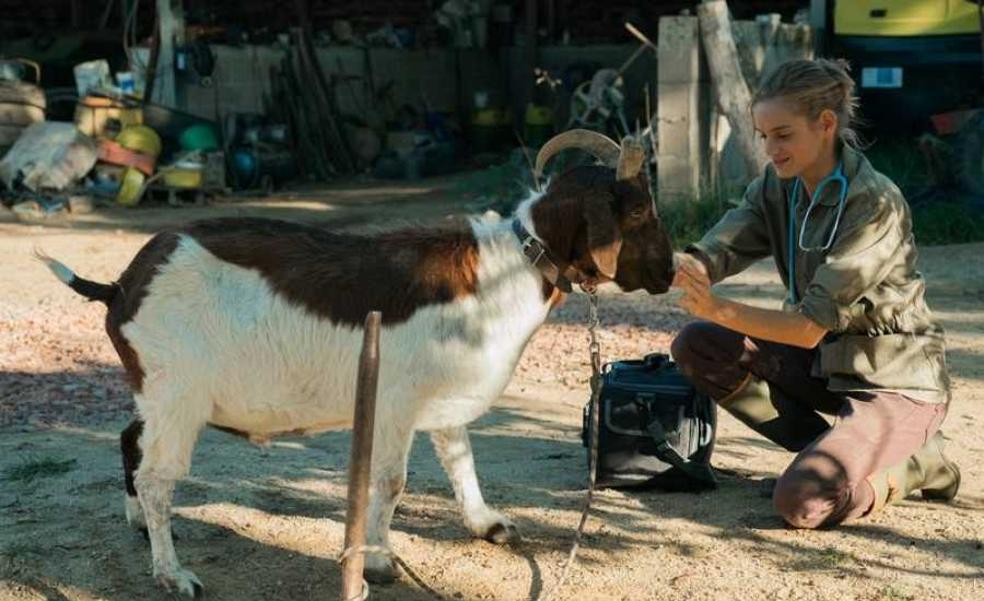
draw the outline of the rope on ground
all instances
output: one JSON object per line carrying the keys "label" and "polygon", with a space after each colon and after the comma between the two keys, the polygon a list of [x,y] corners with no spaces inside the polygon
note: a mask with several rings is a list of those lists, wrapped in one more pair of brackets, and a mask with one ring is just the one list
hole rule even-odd
{"label": "rope on ground", "polygon": [[540,597],[540,601],[550,601],[564,584],[573,565],[583,537],[584,528],[590,512],[596,485],[598,454],[599,419],[601,382],[601,366],[600,345],[597,340],[596,331],[600,323],[598,312],[598,299],[595,289],[585,289],[589,296],[589,330],[590,340],[589,349],[592,370],[591,385],[590,416],[589,483],[587,493],[579,522],[570,551],[563,567],[560,578],[546,594]]}
{"label": "rope on ground", "polygon": [[[426,583],[403,559],[390,549],[386,547],[377,545],[359,545],[346,548],[338,557],[338,561],[340,564],[353,555],[359,553],[363,554],[370,553],[386,555],[392,558],[421,589],[430,594],[437,599],[443,600],[446,598]],[[348,601],[364,601],[368,598],[369,592],[369,587],[365,580],[363,580],[363,596],[359,599],[345,600]]]}

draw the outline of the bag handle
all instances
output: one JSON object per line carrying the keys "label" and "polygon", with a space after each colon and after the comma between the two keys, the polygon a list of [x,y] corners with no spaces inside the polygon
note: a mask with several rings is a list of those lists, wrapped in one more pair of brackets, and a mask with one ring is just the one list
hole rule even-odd
{"label": "bag handle", "polygon": [[717,480],[711,467],[704,463],[697,463],[683,457],[668,443],[665,431],[659,420],[654,418],[650,420],[646,428],[656,446],[656,456],[661,460],[677,468],[695,480],[704,483],[709,489],[717,488]]}
{"label": "bag handle", "polygon": [[658,353],[647,354],[643,359],[643,364],[646,369],[653,370],[659,370],[667,367],[670,363],[670,359],[666,354]]}

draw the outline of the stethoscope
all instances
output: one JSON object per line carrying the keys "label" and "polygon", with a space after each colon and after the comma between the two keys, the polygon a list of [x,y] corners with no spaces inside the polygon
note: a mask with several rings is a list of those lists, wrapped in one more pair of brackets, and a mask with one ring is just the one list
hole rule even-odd
{"label": "stethoscope", "polygon": [[[799,199],[800,181],[799,176],[795,179],[789,201],[788,251],[789,255],[789,279],[788,300],[790,304],[795,304],[799,301],[795,289],[795,257],[797,245],[803,252],[824,252],[830,249],[834,241],[845,205],[849,183],[843,170],[843,162],[840,162],[834,171],[820,182],[813,194],[801,225],[798,240],[796,238],[795,207]],[[825,244],[817,247],[807,247],[804,243],[807,226],[812,212],[818,203],[824,189],[830,183],[840,184],[840,193],[838,207],[834,222]]]}

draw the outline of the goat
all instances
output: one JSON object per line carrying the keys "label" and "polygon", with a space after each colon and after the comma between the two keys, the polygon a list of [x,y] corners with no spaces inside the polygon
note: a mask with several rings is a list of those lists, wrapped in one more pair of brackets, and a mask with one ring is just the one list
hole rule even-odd
{"label": "goat", "polygon": [[[83,279],[55,259],[39,256],[58,277],[80,295],[107,304],[106,329],[124,367],[134,393],[138,417],[121,433],[127,522],[148,532],[155,578],[163,587],[197,597],[203,589],[200,579],[179,564],[172,541],[169,511],[175,482],[189,473],[192,451],[201,428],[209,425],[260,441],[285,433],[314,433],[350,427],[364,315],[381,310],[380,363],[366,543],[387,547],[390,522],[406,481],[407,460],[414,432],[427,430],[450,480],[467,529],[474,535],[500,544],[519,537],[511,519],[487,506],[480,490],[466,426],[487,411],[505,388],[528,340],[572,285],[614,281],[621,289],[665,293],[673,277],[672,251],[649,190],[640,147],[627,138],[621,145],[598,133],[572,129],[551,139],[537,156],[536,173],[557,153],[573,146],[593,153],[604,165],[574,167],[551,182],[547,190],[522,202],[511,219],[481,219],[358,236],[276,220],[237,218],[205,220],[156,234],[138,253],[116,282],[104,284]],[[398,574],[388,555],[366,555],[366,577],[375,582],[391,581]]]}

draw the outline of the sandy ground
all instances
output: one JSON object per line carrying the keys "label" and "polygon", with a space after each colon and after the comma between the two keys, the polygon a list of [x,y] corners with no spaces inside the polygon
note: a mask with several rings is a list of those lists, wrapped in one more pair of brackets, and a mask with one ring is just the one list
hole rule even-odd
{"label": "sandy ground", "polygon": [[[37,225],[18,223],[0,212],[0,600],[122,601],[166,598],[151,579],[149,545],[124,525],[118,434],[127,421],[131,404],[116,357],[102,330],[103,306],[85,303],[51,278],[29,255],[36,244],[93,279],[112,280],[154,228],[209,214],[251,214],[333,222],[342,227],[416,215],[437,216],[470,208],[444,179],[413,186],[352,185],[272,200],[242,200],[198,208],[108,211]],[[723,470],[720,490],[702,495],[604,491],[599,494],[579,561],[557,599],[697,599],[980,600],[984,593],[984,245],[924,248],[920,264],[929,281],[929,300],[949,331],[949,360],[955,380],[955,397],[945,428],[951,456],[962,466],[964,483],[957,501],[949,506],[909,500],[870,519],[831,531],[786,530],[760,492],[760,479],[774,475],[792,458],[723,414],[715,464]],[[525,539],[507,548],[469,539],[456,511],[450,487],[425,436],[414,446],[407,492],[394,520],[393,547],[444,599],[534,599],[556,583],[579,513],[585,489],[585,453],[579,442],[581,408],[587,399],[586,302],[574,296],[535,335],[497,408],[474,424],[472,439],[486,499],[516,519]],[[239,601],[337,599],[340,576],[335,560],[343,539],[348,432],[278,441],[265,450],[210,430],[196,449],[191,477],[179,484],[175,500],[178,556],[205,582],[207,599]],[[630,357],[668,348],[672,335],[688,319],[668,297],[637,295],[604,295],[602,347],[605,358]],[[719,289],[729,296],[774,307],[782,292],[764,262]],[[420,600],[433,598],[406,579],[389,587],[372,587],[372,600]]]}

